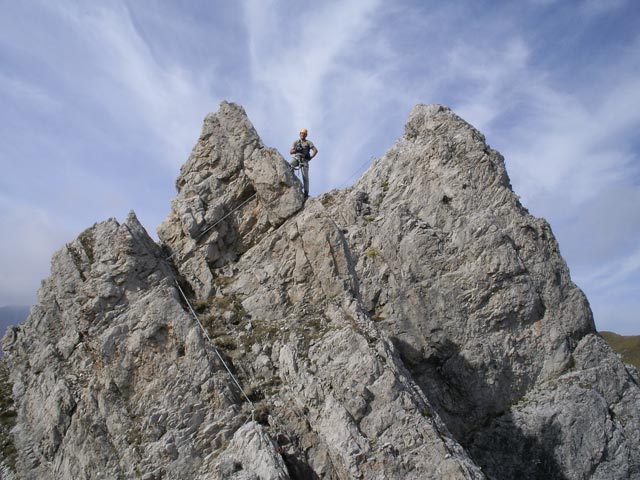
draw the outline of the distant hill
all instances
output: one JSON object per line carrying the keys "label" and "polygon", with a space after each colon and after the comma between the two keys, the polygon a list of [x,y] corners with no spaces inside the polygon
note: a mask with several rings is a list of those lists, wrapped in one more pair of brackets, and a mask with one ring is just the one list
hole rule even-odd
{"label": "distant hill", "polygon": [[[0,339],[3,336],[8,326],[15,325],[25,320],[29,314],[29,306],[2,306],[0,309]],[[0,356],[3,354],[0,348]]]}
{"label": "distant hill", "polygon": [[600,332],[601,336],[609,343],[616,352],[620,354],[625,362],[633,365],[640,369],[640,336],[624,336],[609,332],[603,331],[605,332]]}

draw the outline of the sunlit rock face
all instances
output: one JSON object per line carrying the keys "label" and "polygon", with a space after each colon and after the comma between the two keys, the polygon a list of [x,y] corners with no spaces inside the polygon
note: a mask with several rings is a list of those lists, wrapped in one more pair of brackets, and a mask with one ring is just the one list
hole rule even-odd
{"label": "sunlit rock face", "polygon": [[640,478],[640,393],[636,371],[627,368],[596,333],[587,300],[571,280],[548,223],[529,214],[512,191],[502,157],[485,143],[483,135],[442,105],[416,105],[401,137],[352,187],[305,200],[298,181],[279,152],[264,146],[241,106],[223,102],[218,112],[206,116],[201,134],[176,183],[178,193],[154,243],[132,213],[123,224],[112,219],[95,225],[57,252],[30,317],[2,340],[11,371],[17,418],[12,438],[17,451],[16,469],[21,478],[100,479],[387,479]]}

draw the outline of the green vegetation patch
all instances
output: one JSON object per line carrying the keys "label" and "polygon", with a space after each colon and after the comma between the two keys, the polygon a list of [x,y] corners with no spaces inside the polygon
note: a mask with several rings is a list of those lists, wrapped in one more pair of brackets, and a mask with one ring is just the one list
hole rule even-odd
{"label": "green vegetation patch", "polygon": [[640,336],[624,336],[604,331],[599,334],[606,340],[616,353],[620,354],[624,362],[631,364],[640,369]]}

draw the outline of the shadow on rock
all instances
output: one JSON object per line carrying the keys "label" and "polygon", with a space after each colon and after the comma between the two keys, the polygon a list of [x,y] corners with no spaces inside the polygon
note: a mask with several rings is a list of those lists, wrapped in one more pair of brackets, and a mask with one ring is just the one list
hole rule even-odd
{"label": "shadow on rock", "polygon": [[[485,372],[479,370],[465,359],[457,345],[449,340],[440,341],[427,355],[404,341],[394,338],[394,342],[400,353],[403,361],[417,383],[454,436],[489,478],[497,480],[532,479],[566,480],[561,467],[554,456],[554,447],[562,441],[559,427],[551,424],[545,427],[542,432],[525,433],[518,425],[501,394],[500,382],[493,384],[487,383]],[[506,371],[501,374],[505,382],[510,381],[510,372]]]}
{"label": "shadow on rock", "polygon": [[554,455],[554,449],[561,441],[561,432],[559,426],[552,424],[545,425],[543,429],[535,434],[526,434],[518,425],[510,412],[493,420],[487,427],[476,433],[466,447],[471,456],[481,466],[488,477],[496,480],[523,479],[567,480],[566,476],[561,472],[561,468]]}
{"label": "shadow on rock", "polygon": [[312,470],[310,466],[302,461],[294,455],[283,454],[283,459],[287,468],[289,474],[292,480],[319,480],[320,477]]}

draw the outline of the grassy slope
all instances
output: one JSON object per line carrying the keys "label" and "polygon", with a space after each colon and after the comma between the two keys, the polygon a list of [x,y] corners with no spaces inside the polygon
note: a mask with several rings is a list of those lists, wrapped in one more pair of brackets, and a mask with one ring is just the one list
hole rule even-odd
{"label": "grassy slope", "polygon": [[629,363],[640,369],[640,336],[623,336],[610,332],[599,332],[602,337],[611,345],[614,350],[622,356],[624,362]]}

